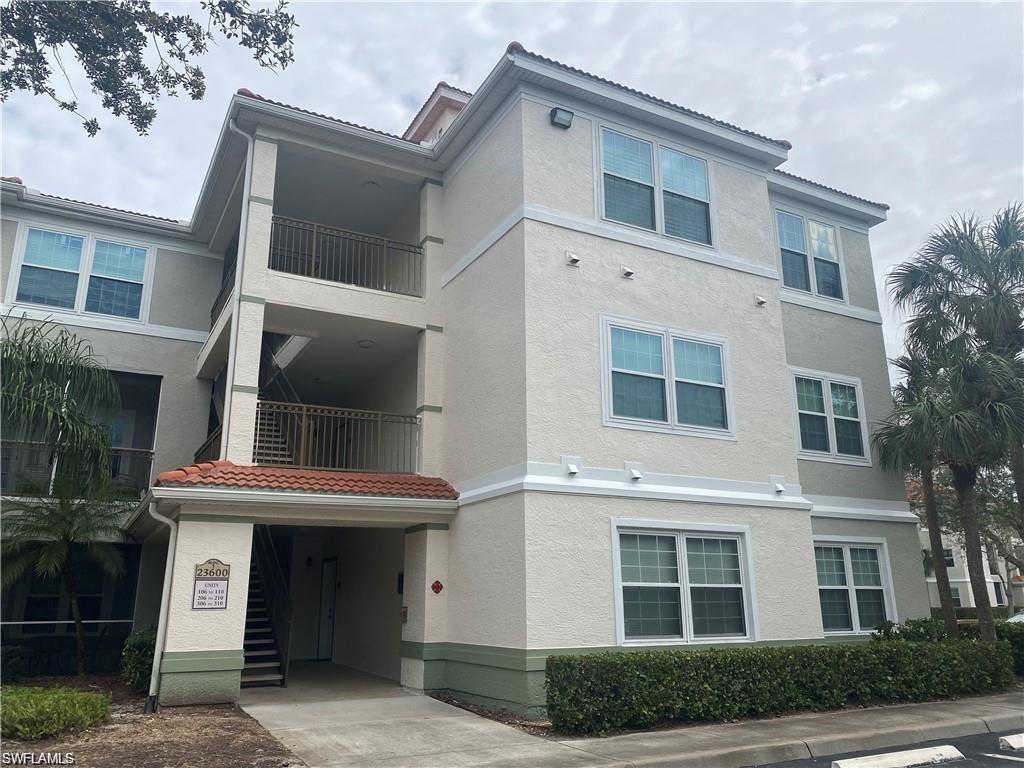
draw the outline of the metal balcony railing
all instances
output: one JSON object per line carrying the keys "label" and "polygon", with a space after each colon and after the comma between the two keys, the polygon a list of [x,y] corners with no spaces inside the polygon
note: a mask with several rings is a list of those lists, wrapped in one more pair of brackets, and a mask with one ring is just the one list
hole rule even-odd
{"label": "metal balcony railing", "polygon": [[231,295],[234,289],[235,279],[235,267],[233,264],[223,279],[221,288],[211,308],[211,314],[210,327],[212,329],[228,299]]}
{"label": "metal balcony railing", "polygon": [[254,464],[293,466],[304,468],[396,473],[416,473],[418,461],[420,426],[418,417],[414,416],[273,401],[259,400],[257,407],[257,419],[253,458]]}
{"label": "metal balcony railing", "polygon": [[423,252],[421,247],[388,239],[281,216],[273,216],[269,262],[270,269],[298,275],[398,294],[422,297]]}
{"label": "metal balcony railing", "polygon": [[212,461],[218,459],[220,454],[222,427],[218,426],[206,439],[196,451],[194,455],[194,461],[198,463]]}
{"label": "metal balcony railing", "polygon": [[[7,495],[47,495],[53,474],[53,450],[48,444],[29,442],[3,442],[0,446],[0,493]],[[110,477],[118,493],[126,495],[140,495],[149,488],[154,453],[150,450],[117,447],[110,449]]]}

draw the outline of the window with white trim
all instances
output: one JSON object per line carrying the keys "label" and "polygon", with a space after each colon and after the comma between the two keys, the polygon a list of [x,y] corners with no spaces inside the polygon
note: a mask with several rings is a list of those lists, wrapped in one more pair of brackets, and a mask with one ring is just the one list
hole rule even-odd
{"label": "window with white trim", "polygon": [[954,554],[952,548],[943,548],[943,556],[945,565],[947,568],[951,568],[955,567],[955,561]]}
{"label": "window with white trim", "polygon": [[879,545],[816,542],[814,548],[822,623],[825,632],[859,633],[872,631],[889,616],[887,605],[889,601],[883,576],[882,549]]}
{"label": "window with white trim", "polygon": [[[149,251],[145,247],[77,234],[28,226],[24,240],[15,301],[73,311],[131,319],[141,318]],[[81,278],[84,274],[89,276],[83,290]]]}
{"label": "window with white trim", "polygon": [[609,393],[608,419],[615,423],[657,426],[689,433],[731,434],[725,348],[722,341],[655,326],[632,326],[610,320],[607,324],[610,371],[606,380]]}
{"label": "window with white trim", "polygon": [[799,372],[794,375],[800,446],[801,452],[807,457],[831,457],[844,460],[867,461],[865,423],[859,386],[851,381],[839,379],[830,375]]}
{"label": "window with white trim", "polygon": [[706,245],[711,245],[710,194],[707,163],[704,159],[663,145],[606,128],[601,128],[602,181],[604,218]]}
{"label": "window with white trim", "polygon": [[950,587],[951,593],[953,606],[958,608],[962,606],[961,595],[959,587],[952,586]]}
{"label": "window with white trim", "polygon": [[778,240],[781,255],[783,282],[785,287],[839,300],[844,299],[836,231],[832,225],[781,210],[776,210],[776,217]]}
{"label": "window with white trim", "polygon": [[619,529],[617,536],[622,596],[622,635],[625,640],[698,640],[720,638],[745,638],[749,636],[748,588],[743,563],[743,543],[740,536],[682,531]]}

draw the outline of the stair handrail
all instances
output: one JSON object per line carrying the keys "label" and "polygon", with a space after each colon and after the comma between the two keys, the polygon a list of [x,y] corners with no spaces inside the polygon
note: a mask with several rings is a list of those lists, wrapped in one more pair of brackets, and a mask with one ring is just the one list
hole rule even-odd
{"label": "stair handrail", "polygon": [[292,606],[287,582],[280,564],[269,528],[266,524],[253,524],[253,543],[268,613],[281,661],[282,687],[286,687],[289,673],[292,618]]}
{"label": "stair handrail", "polygon": [[283,368],[280,364],[273,349],[264,341],[262,345],[262,350],[268,361],[276,371],[270,375],[264,387],[265,389],[273,384],[277,384],[287,400],[298,405],[303,403],[297,391],[293,386]]}

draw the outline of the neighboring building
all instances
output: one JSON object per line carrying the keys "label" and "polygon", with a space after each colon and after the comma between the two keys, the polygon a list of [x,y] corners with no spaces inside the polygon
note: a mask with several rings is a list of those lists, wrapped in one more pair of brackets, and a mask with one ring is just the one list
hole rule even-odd
{"label": "neighboring building", "polygon": [[892,408],[868,230],[885,219],[887,207],[778,171],[791,147],[511,46],[475,94],[439,84],[402,138],[278,103],[244,90],[232,98],[192,220],[185,224],[50,197],[5,182],[3,245],[7,307],[66,323],[94,344],[115,371],[160,377],[153,436],[155,482],[126,529],[142,545],[134,625],[163,625],[160,701],[170,703],[234,700],[241,684],[278,683],[297,659],[328,659],[421,689],[445,689],[523,711],[543,706],[543,663],[550,653],[864,638],[879,621],[928,615],[917,530],[899,475],[884,472],[870,450],[870,430]]}
{"label": "neighboring building", "polygon": [[[1024,581],[1018,569],[1010,565],[1008,569],[1006,560],[992,553],[988,548],[983,548],[984,556],[989,566],[986,575],[990,604],[994,606],[1008,606],[1008,590],[1012,589],[1015,609],[1019,610],[1024,607]],[[976,604],[970,582],[965,550],[955,537],[943,535],[944,557],[955,607],[974,608]],[[926,577],[931,606],[937,608],[940,604],[934,571],[926,568]],[[930,546],[927,529],[921,529],[920,534],[921,547],[924,552],[930,553]]]}

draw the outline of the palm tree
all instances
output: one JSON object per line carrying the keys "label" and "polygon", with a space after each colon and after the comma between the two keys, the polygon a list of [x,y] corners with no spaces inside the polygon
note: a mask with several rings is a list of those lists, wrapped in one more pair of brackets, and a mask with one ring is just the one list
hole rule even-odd
{"label": "palm tree", "polygon": [[42,443],[54,448],[53,467],[61,456],[67,456],[76,465],[109,466],[109,440],[105,424],[118,409],[120,400],[117,383],[95,356],[90,345],[63,327],[47,322],[34,322],[8,315],[2,319],[2,337],[0,341],[0,380],[3,384],[0,411],[5,441]]}
{"label": "palm tree", "polygon": [[950,637],[956,637],[959,632],[954,604],[943,549],[942,530],[935,493],[934,472],[937,449],[937,428],[936,419],[939,405],[936,399],[942,395],[935,388],[929,359],[917,353],[909,353],[891,362],[903,375],[901,380],[894,388],[895,410],[874,433],[872,440],[884,468],[917,474],[920,478],[925,524],[928,530],[930,550],[928,560],[935,575],[944,624]]}
{"label": "palm tree", "polygon": [[98,480],[90,483],[84,493],[80,473],[60,474],[54,481],[52,496],[15,498],[6,502],[0,524],[0,552],[5,557],[0,585],[5,591],[30,569],[43,578],[60,579],[68,598],[75,626],[77,669],[79,676],[86,673],[85,638],[78,598],[76,571],[79,559],[91,561],[109,576],[119,577],[124,569],[122,557],[110,540],[120,540],[120,524],[127,509],[125,503],[119,503],[108,483]]}
{"label": "palm tree", "polygon": [[[952,386],[947,400],[949,424],[944,461],[951,471],[967,545],[968,563],[983,635],[989,633],[984,626],[992,624],[979,542],[977,517],[975,512],[974,493],[978,467],[994,465],[1009,456],[1019,500],[1024,512],[1024,415],[1006,411],[1020,405],[1011,392],[1022,387],[1019,361],[1024,345],[1024,204],[1007,205],[986,224],[973,215],[953,218],[930,235],[912,259],[894,269],[887,280],[895,302],[913,315],[907,324],[907,347],[928,357],[947,360],[946,383]],[[981,387],[974,394],[964,387]],[[979,543],[975,553],[972,542]]]}

